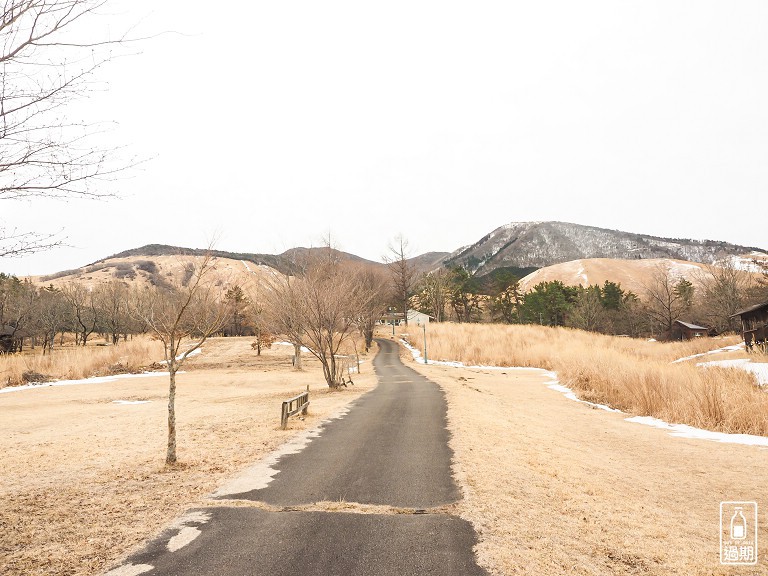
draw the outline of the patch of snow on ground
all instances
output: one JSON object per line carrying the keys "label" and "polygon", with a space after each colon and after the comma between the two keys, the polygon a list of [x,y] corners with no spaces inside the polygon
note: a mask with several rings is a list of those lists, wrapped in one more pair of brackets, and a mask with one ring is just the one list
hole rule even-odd
{"label": "patch of snow on ground", "polygon": [[249,266],[249,265],[245,260],[241,260],[241,262],[244,266],[247,271],[251,273],[253,273],[253,272]]}
{"label": "patch of snow on ground", "polygon": [[752,363],[750,359],[735,359],[729,360],[711,361],[702,363],[697,363],[697,366],[704,367],[716,367],[735,368],[747,371],[753,373],[761,386],[768,386],[768,364],[762,363]]}
{"label": "patch of snow on ground", "polygon": [[[711,431],[680,424],[671,424],[652,417],[637,416],[625,418],[625,421],[651,426],[668,430],[670,435],[677,437],[698,439],[728,443],[761,446],[768,446],[768,437],[742,434],[731,434]],[[503,370],[531,370],[543,372],[552,379],[546,386],[563,394],[566,398],[589,405],[594,408],[616,413],[623,413],[621,411],[606,405],[598,404],[580,399],[571,389],[563,385],[558,381],[556,373],[539,368],[511,367],[483,366],[466,366],[460,362],[454,362],[434,361],[430,360],[427,364],[432,364],[466,368],[471,368]],[[413,347],[406,341],[400,339],[404,346],[410,351],[417,362],[424,363],[420,351]],[[764,367],[766,376],[768,376],[768,364],[754,365]],[[727,347],[724,349],[739,348],[735,347]]]}
{"label": "patch of snow on ground", "polygon": [[742,256],[732,256],[730,262],[734,269],[755,273],[759,273],[763,272],[766,266],[766,262],[762,259],[766,257],[766,254],[754,251],[749,255],[753,258],[746,258]]}
{"label": "patch of snow on ground", "polygon": [[579,271],[578,269],[577,275],[581,277],[584,282],[588,285],[589,283],[588,277],[585,272],[585,268],[582,266],[580,266]]}
{"label": "patch of snow on ground", "polygon": [[[202,353],[202,348],[200,347],[196,349],[189,353],[188,358],[194,356],[198,355]],[[181,360],[184,355],[184,352],[176,357],[176,361]],[[158,363],[161,364],[167,364],[167,361],[163,360]]]}
{"label": "patch of snow on ground", "polygon": [[[274,342],[275,345],[289,346],[293,347],[294,345],[293,343],[287,342]],[[309,348],[302,346],[301,349],[302,352],[311,352]]]}
{"label": "patch of snow on ground", "polygon": [[677,359],[670,363],[678,363],[712,354],[723,352],[733,351],[737,351],[744,348],[744,342],[736,345],[728,346],[702,353],[696,354],[689,356]]}
{"label": "patch of snow on ground", "polygon": [[203,511],[191,511],[180,518],[170,528],[178,530],[178,533],[169,540],[166,546],[170,552],[174,552],[182,548],[190,543],[198,537],[202,532],[197,526],[189,526],[189,524],[204,525],[211,519],[211,514]]}
{"label": "patch of snow on ground", "polygon": [[701,429],[682,424],[671,424],[655,418],[647,416],[637,416],[625,419],[626,421],[660,428],[668,431],[671,436],[685,438],[709,440],[724,443],[728,443],[761,446],[768,446],[768,437],[743,434],[731,434],[719,432],[715,432]]}
{"label": "patch of snow on ground", "polygon": [[265,488],[270,484],[274,476],[280,471],[275,468],[282,456],[301,452],[314,438],[319,437],[325,425],[333,420],[342,418],[347,415],[351,408],[349,404],[322,421],[315,427],[301,432],[297,434],[287,442],[246,470],[239,476],[228,481],[212,494],[212,498],[226,498]]}
{"label": "patch of snow on ground", "polygon": [[[7,387],[0,389],[0,394],[40,388],[86,384],[100,384],[112,382],[120,379],[164,376],[168,376],[169,372],[145,372],[137,374],[120,374],[111,376],[95,377],[77,380],[63,380],[41,383],[31,383],[26,385]],[[176,374],[185,373],[181,371]]]}

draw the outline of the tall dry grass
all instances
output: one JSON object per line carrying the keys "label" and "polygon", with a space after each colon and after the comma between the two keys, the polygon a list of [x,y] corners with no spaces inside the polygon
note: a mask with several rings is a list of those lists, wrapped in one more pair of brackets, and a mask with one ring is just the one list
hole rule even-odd
{"label": "tall dry grass", "polygon": [[[460,361],[468,365],[513,366],[536,367],[556,371],[561,382],[575,390],[585,400],[609,405],[631,414],[656,417],[668,422],[685,424],[722,432],[768,435],[768,395],[760,389],[753,375],[735,368],[699,368],[692,362],[671,363],[674,360],[737,343],[738,337],[665,343],[595,334],[573,329],[532,326],[442,324],[431,324],[427,330],[428,357],[432,360]],[[423,333],[411,326],[410,342],[423,352]]]}
{"label": "tall dry grass", "polygon": [[136,372],[163,358],[163,348],[160,342],[151,340],[149,336],[137,336],[126,342],[122,342],[116,346],[102,346],[90,345],[85,347],[73,346],[61,347],[42,355],[42,349],[11,355],[0,355],[0,387],[23,384],[31,380],[36,380],[35,374],[50,379],[77,379],[123,372]]}

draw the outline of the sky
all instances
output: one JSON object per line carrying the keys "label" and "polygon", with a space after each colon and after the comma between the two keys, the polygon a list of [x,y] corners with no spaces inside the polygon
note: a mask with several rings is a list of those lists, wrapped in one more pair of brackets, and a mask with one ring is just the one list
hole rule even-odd
{"label": "sky", "polygon": [[768,249],[765,215],[768,199],[768,4],[764,1],[502,1],[472,2],[401,0],[378,3],[339,0],[210,4],[189,0],[112,0],[111,12],[94,24],[154,38],[140,42],[136,54],[112,60],[97,77],[103,88],[66,109],[69,117],[115,123],[103,141],[143,163],[114,184],[120,197],[102,201],[2,201],[0,217],[8,227],[61,234],[69,246],[22,258],[0,259],[0,270],[20,275],[43,274],[82,266],[121,251],[151,243],[203,248],[213,241],[219,250],[276,254],[295,246],[319,246],[329,234],[337,248],[379,261],[397,234],[404,235],[413,254],[453,250],[474,242],[501,225],[516,221],[555,220],[668,237],[714,239]]}

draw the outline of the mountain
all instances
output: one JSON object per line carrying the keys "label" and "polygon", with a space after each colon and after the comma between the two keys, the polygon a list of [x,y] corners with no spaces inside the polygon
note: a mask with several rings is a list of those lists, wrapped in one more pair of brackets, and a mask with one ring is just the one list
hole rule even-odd
{"label": "mountain", "polygon": [[569,223],[551,221],[547,222],[514,222],[498,228],[471,245],[458,250],[444,260],[446,266],[462,266],[476,275],[486,275],[498,268],[540,268],[574,260],[600,258],[631,260],[661,258],[706,263],[713,263],[719,259],[741,255],[760,249],[731,244],[720,241],[663,238]]}
{"label": "mountain", "polygon": [[[199,266],[204,259],[204,255],[188,254],[139,254],[124,256],[114,256],[78,269],[67,270],[46,276],[34,277],[30,280],[38,284],[60,287],[69,282],[78,282],[90,288],[116,280],[137,286],[164,286],[170,284],[187,285],[195,266]],[[219,286],[225,289],[235,285],[246,287],[260,285],[275,273],[271,267],[256,264],[247,260],[222,257],[215,257],[211,264],[210,278]]]}
{"label": "mountain", "polygon": [[[293,248],[279,255],[235,252],[213,249],[196,249],[160,244],[149,244],[143,246],[118,253],[93,263],[87,266],[98,265],[116,259],[136,257],[175,256],[203,256],[209,252],[213,257],[249,262],[261,266],[268,266],[284,273],[290,273],[294,268],[297,262],[306,257],[315,249],[299,248]],[[343,259],[363,260],[358,257],[344,253],[337,252]]]}
{"label": "mountain", "polygon": [[424,273],[433,271],[442,267],[445,260],[451,254],[447,252],[430,252],[414,257],[407,259],[411,266],[413,266],[417,273]]}
{"label": "mountain", "polygon": [[[254,282],[254,276],[259,277],[269,273],[270,269],[289,274],[295,272],[302,263],[325,248],[293,248],[277,255],[254,253],[245,253],[217,250],[196,249],[160,244],[149,244],[144,246],[123,251],[79,268],[62,271],[34,278],[37,283],[59,285],[74,280],[91,285],[107,282],[114,278],[146,284],[162,283],[164,277],[182,277],[184,267],[198,261],[208,252],[217,259],[215,268],[221,272],[220,282],[227,285],[240,282]],[[440,268],[442,261],[450,252],[432,252],[408,259],[418,274]],[[375,268],[385,269],[385,263],[371,261],[346,252],[333,250],[333,255],[341,260]]]}

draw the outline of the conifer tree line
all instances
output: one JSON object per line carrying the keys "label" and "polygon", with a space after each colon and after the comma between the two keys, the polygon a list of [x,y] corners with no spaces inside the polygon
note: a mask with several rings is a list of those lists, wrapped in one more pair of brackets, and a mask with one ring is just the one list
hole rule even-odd
{"label": "conifer tree line", "polygon": [[511,272],[502,270],[488,278],[477,278],[461,267],[439,269],[423,275],[413,286],[411,306],[438,321],[473,322],[492,322],[572,327],[601,333],[643,336],[669,337],[674,323],[679,320],[710,328],[713,334],[739,330],[739,322],[731,315],[746,306],[768,300],[768,274],[758,275],[741,270],[726,262],[681,276],[662,267],[654,269],[638,294],[626,289],[616,282],[606,281],[601,285],[569,286],[558,280],[540,282],[524,293],[520,286],[520,278]]}

